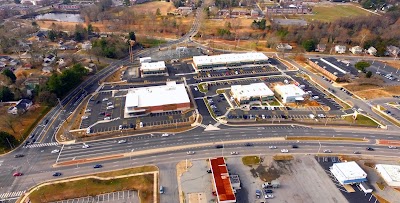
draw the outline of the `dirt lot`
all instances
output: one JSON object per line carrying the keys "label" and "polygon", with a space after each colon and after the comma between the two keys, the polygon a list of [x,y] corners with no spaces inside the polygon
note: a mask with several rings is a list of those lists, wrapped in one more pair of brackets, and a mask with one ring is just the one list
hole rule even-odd
{"label": "dirt lot", "polygon": [[363,98],[370,99],[385,97],[391,97],[394,95],[400,95],[400,86],[392,86],[382,87],[371,85],[358,85],[350,84],[345,86],[345,88],[351,91],[357,95]]}

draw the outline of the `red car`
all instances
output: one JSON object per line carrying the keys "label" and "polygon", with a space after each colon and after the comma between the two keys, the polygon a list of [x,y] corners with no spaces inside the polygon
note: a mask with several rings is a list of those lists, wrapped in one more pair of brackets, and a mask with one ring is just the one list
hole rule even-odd
{"label": "red car", "polygon": [[110,117],[111,115],[112,114],[109,113],[105,114],[105,117]]}
{"label": "red car", "polygon": [[22,176],[23,174],[19,172],[15,172],[13,175],[14,177],[18,176]]}

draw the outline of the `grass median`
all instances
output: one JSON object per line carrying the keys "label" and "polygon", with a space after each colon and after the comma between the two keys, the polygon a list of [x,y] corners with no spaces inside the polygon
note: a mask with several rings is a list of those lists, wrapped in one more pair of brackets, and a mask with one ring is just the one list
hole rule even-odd
{"label": "grass median", "polygon": [[338,141],[353,141],[362,142],[367,141],[361,138],[342,137],[321,137],[303,136],[294,136],[292,137],[287,137],[286,140],[307,140],[324,141],[329,141],[333,140]]}
{"label": "grass median", "polygon": [[103,178],[125,175],[133,175],[137,173],[155,171],[159,170],[154,166],[144,166],[142,167],[132,168],[109,172],[95,174],[98,178],[87,178],[51,184],[40,187],[32,192],[29,197],[32,203],[49,202],[91,196],[118,191],[131,190],[138,191],[140,199],[140,202],[153,202],[154,186],[154,174],[148,174],[118,178],[106,179],[100,179]]}

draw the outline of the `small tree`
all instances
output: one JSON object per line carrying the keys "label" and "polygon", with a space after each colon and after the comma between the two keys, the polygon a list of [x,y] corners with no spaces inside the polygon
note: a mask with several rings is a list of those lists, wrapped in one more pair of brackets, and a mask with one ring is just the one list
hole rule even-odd
{"label": "small tree", "polygon": [[5,69],[3,72],[3,75],[7,76],[12,82],[13,83],[15,83],[16,79],[16,77],[14,73],[10,70],[9,69]]}
{"label": "small tree", "polygon": [[136,41],[136,39],[135,32],[131,31],[132,32],[129,32],[128,38],[129,40],[133,40]]}
{"label": "small tree", "polygon": [[366,70],[364,69],[370,66],[370,64],[368,62],[364,61],[360,61],[356,63],[355,66],[357,69],[364,72]]}
{"label": "small tree", "polygon": [[156,13],[157,16],[161,16],[161,12],[159,8],[157,8]]}
{"label": "small tree", "polygon": [[370,72],[369,70],[366,74],[367,79],[368,78],[371,78],[372,74],[371,70]]}
{"label": "small tree", "polygon": [[315,41],[311,39],[312,40],[307,40],[302,42],[302,45],[304,49],[308,52],[314,51],[316,46],[316,42]]}
{"label": "small tree", "polygon": [[52,30],[51,29],[48,33],[48,37],[53,43],[57,37],[57,35],[56,31]]}

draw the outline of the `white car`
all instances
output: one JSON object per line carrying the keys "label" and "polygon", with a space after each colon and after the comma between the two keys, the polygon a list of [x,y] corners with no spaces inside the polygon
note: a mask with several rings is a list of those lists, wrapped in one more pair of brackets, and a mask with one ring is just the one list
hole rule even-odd
{"label": "white car", "polygon": [[114,105],[110,105],[112,106],[107,106],[106,108],[107,110],[114,109]]}
{"label": "white car", "polygon": [[140,122],[139,124],[140,128],[143,128],[143,122]]}
{"label": "white car", "polygon": [[113,103],[111,102],[107,102],[107,106],[113,105]]}
{"label": "white car", "polygon": [[82,148],[89,148],[90,146],[84,143],[83,144]]}
{"label": "white car", "polygon": [[54,149],[56,150],[52,150],[51,153],[59,153],[61,151],[58,149]]}
{"label": "white car", "polygon": [[111,120],[111,117],[105,117],[104,120]]}
{"label": "white car", "polygon": [[80,118],[84,119],[88,119],[88,116],[83,116]]}
{"label": "white car", "polygon": [[333,152],[329,149],[326,149],[322,151],[325,153],[331,153]]}
{"label": "white car", "polygon": [[265,196],[265,199],[270,199],[274,198],[274,195],[270,194],[265,194],[264,198]]}
{"label": "white car", "polygon": [[395,146],[388,146],[389,149],[397,149],[397,147]]}
{"label": "white car", "polygon": [[276,149],[278,147],[274,146],[269,146],[269,149]]}
{"label": "white car", "polygon": [[232,155],[238,155],[239,153],[235,151],[230,153]]}
{"label": "white car", "polygon": [[193,151],[188,151],[187,153],[188,155],[192,155],[196,153]]}
{"label": "white car", "polygon": [[91,109],[86,109],[85,112],[88,113],[86,112],[91,112]]}
{"label": "white car", "polygon": [[118,143],[120,144],[128,142],[125,140],[119,140]]}
{"label": "white car", "polygon": [[168,133],[164,133],[160,136],[163,137],[168,137],[170,135]]}
{"label": "white car", "polygon": [[260,117],[263,119],[265,119],[266,118],[264,114]]}
{"label": "white car", "polygon": [[288,153],[290,151],[287,149],[281,149],[281,152],[284,153]]}
{"label": "white car", "polygon": [[119,126],[119,130],[122,130],[122,127],[124,126],[120,125]]}
{"label": "white car", "polygon": [[103,98],[102,102],[103,101],[108,101],[108,98]]}

